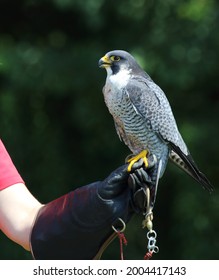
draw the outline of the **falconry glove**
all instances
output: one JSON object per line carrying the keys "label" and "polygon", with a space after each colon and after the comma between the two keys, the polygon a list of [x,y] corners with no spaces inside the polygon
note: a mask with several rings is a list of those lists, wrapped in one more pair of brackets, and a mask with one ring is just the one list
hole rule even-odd
{"label": "falconry glove", "polygon": [[[134,212],[132,198],[133,194],[138,188],[139,180],[134,183],[135,187],[133,190],[133,183],[136,179],[132,179],[132,184],[128,185],[128,179],[130,174],[127,170],[127,165],[123,165],[110,174],[105,180],[87,185],[77,189],[47,204],[41,208],[36,218],[32,231],[30,240],[32,253],[35,259],[98,259],[104,250],[115,237],[112,225],[116,228],[120,226],[119,221],[120,219],[126,223]],[[133,167],[133,175],[139,166]]]}
{"label": "falconry glove", "polygon": [[[132,168],[132,172],[130,174],[128,182],[130,187],[132,191],[132,207],[136,213],[145,213],[147,207],[151,206],[152,201],[154,202],[156,194],[153,189],[152,186],[151,172],[153,172],[153,168],[155,165],[157,161],[155,156],[151,154],[148,158],[148,161],[149,165],[146,170],[144,164],[143,159],[137,160],[139,161],[135,163]],[[147,188],[150,193],[148,195]]]}

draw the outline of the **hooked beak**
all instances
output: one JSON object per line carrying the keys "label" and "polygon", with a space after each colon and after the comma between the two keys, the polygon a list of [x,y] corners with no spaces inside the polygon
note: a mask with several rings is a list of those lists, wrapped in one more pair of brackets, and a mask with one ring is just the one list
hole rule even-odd
{"label": "hooked beak", "polygon": [[110,60],[108,56],[104,55],[106,56],[104,56],[99,60],[98,64],[100,68],[106,68],[111,66],[112,65],[112,61]]}

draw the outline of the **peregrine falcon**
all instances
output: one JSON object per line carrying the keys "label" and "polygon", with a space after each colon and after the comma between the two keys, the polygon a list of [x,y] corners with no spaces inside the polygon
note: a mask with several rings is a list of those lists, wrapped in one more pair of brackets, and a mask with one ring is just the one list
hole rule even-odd
{"label": "peregrine falcon", "polygon": [[153,197],[152,208],[155,200],[158,182],[165,170],[169,158],[178,166],[189,174],[207,190],[212,191],[213,187],[204,174],[199,170],[192,157],[179,131],[169,103],[166,96],[162,90],[138,64],[132,55],[125,51],[119,50],[115,50],[109,52],[99,60],[99,67],[106,69],[107,73],[106,83],[103,89],[105,102],[114,120],[117,133],[134,155],[130,162],[128,169],[130,170],[133,163],[143,157],[146,167],[148,163],[147,158],[149,154],[155,155],[157,162],[155,168],[153,168],[152,181]]}

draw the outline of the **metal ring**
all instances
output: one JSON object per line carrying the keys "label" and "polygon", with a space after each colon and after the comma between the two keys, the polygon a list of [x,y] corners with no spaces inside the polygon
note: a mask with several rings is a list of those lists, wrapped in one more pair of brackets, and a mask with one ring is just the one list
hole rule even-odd
{"label": "metal ring", "polygon": [[152,238],[156,239],[157,235],[157,233],[153,230],[149,231],[148,230],[147,237],[148,239]]}
{"label": "metal ring", "polygon": [[159,247],[157,246],[156,245],[153,249],[154,254],[155,253],[158,253],[159,251]]}

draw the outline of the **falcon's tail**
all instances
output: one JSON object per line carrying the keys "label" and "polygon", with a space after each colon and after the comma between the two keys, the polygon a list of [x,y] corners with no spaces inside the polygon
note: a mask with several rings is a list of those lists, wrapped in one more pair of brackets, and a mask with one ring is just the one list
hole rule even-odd
{"label": "falcon's tail", "polygon": [[162,164],[163,164],[162,160],[159,160],[153,168],[148,171],[150,176],[151,176],[152,182],[150,190],[151,192],[151,197],[150,206],[152,210],[153,208],[155,203],[157,192],[159,180],[161,176]]}
{"label": "falcon's tail", "polygon": [[210,192],[212,192],[214,188],[213,187],[209,180],[207,178],[198,168],[190,154],[188,155],[186,155],[180,150],[181,149],[172,143],[171,144],[171,148],[174,150],[171,150],[170,155],[170,159],[179,167],[187,173],[192,177],[206,189]]}

